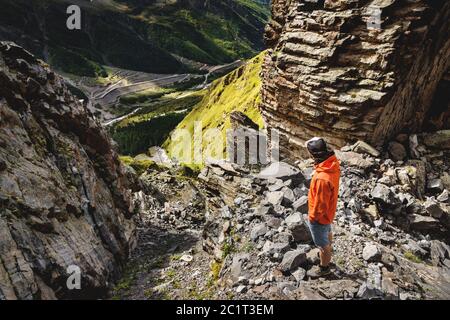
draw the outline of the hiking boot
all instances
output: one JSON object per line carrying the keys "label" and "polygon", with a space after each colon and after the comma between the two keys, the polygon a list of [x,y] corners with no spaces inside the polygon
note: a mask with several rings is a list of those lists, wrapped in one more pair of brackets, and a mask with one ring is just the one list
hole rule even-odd
{"label": "hiking boot", "polygon": [[331,270],[330,266],[325,267],[321,266],[314,266],[314,267],[307,271],[307,276],[312,279],[315,279],[327,276],[331,274]]}

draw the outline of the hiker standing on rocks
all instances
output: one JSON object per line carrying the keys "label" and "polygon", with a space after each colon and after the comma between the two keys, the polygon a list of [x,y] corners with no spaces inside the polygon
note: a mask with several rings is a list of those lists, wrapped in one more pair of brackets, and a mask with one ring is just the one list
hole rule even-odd
{"label": "hiker standing on rocks", "polygon": [[320,248],[320,265],[312,268],[307,274],[312,278],[316,278],[330,274],[330,265],[332,254],[332,231],[331,227],[335,216],[339,191],[340,169],[340,164],[335,154],[327,145],[323,138],[316,137],[306,142],[306,146],[308,150],[315,162],[315,172],[312,178],[308,196],[308,209],[309,226],[315,245]]}

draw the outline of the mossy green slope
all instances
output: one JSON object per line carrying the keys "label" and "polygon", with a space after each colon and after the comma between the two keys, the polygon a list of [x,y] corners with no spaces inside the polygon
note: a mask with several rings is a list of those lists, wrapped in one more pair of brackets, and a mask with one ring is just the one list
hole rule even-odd
{"label": "mossy green slope", "polygon": [[[212,83],[206,94],[202,100],[186,117],[177,127],[163,146],[167,151],[170,156],[177,159],[183,163],[190,164],[200,164],[209,157],[219,159],[225,157],[226,145],[226,131],[231,128],[230,114],[235,111],[239,111],[245,114],[262,128],[263,126],[263,120],[259,112],[258,106],[260,102],[260,98],[261,82],[260,75],[263,59],[265,53],[263,52],[245,64],[245,65]],[[199,146],[200,138],[202,147],[202,156],[199,163],[193,155],[194,145],[194,139]],[[194,128],[200,128],[201,125],[202,135],[194,135]]]}

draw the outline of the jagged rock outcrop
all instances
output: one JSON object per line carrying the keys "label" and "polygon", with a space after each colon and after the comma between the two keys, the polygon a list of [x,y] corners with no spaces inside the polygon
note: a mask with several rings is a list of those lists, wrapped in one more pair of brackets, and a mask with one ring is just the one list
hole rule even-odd
{"label": "jagged rock outcrop", "polygon": [[[130,183],[107,134],[93,118],[82,104],[69,93],[62,79],[28,52],[12,43],[0,42],[0,299],[27,299],[88,298],[100,297],[111,282],[119,275],[121,264],[127,259],[129,250],[134,241],[133,209],[129,189]],[[71,265],[78,266],[81,272],[81,290],[68,290],[66,282],[71,272],[66,269]]]}
{"label": "jagged rock outcrop", "polygon": [[[274,0],[272,7],[273,18],[266,31],[266,41],[271,48],[263,66],[263,99],[261,109],[268,127],[279,129],[281,136],[282,152],[286,157],[297,158],[304,152],[303,142],[313,136],[322,135],[335,147],[341,147],[347,143],[361,139],[380,146],[400,132],[415,132],[420,131],[429,111],[436,89],[450,67],[450,5],[448,1],[348,0],[302,1]],[[440,112],[448,113],[445,105]]]}

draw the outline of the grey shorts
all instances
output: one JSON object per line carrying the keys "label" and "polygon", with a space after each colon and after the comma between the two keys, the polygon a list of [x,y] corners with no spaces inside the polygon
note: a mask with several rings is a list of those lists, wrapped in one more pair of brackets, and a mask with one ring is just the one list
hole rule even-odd
{"label": "grey shorts", "polygon": [[324,225],[317,222],[312,223],[308,221],[308,225],[315,245],[322,248],[328,246],[330,243],[329,239],[329,235],[332,231],[331,224]]}

